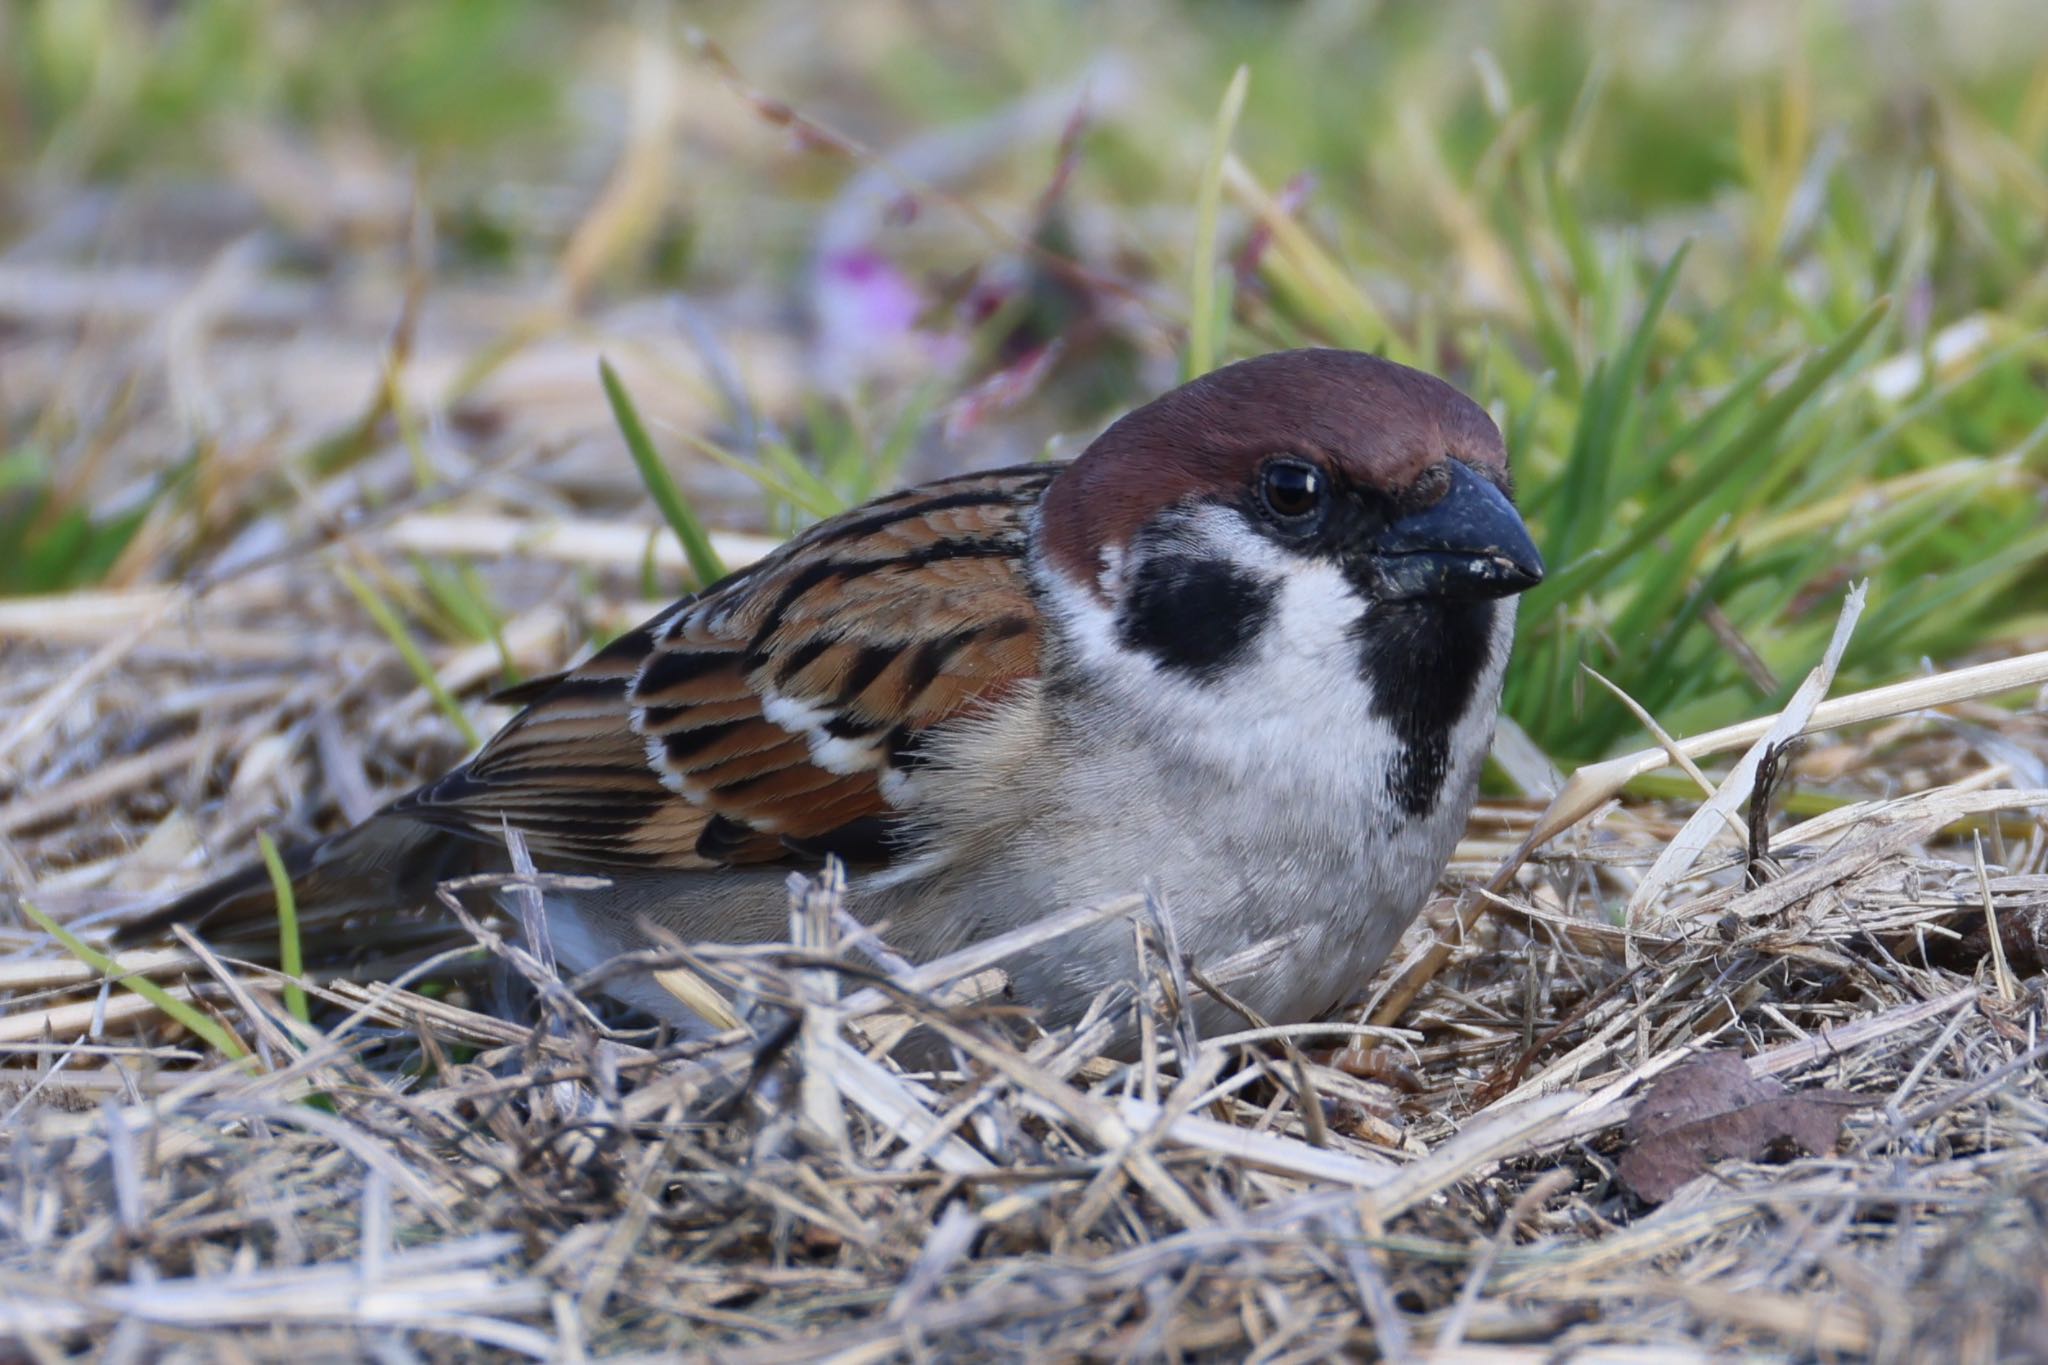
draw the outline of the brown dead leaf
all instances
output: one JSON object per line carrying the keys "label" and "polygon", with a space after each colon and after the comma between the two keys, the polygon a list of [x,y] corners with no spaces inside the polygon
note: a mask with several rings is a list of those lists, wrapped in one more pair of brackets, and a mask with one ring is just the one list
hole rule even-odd
{"label": "brown dead leaf", "polygon": [[1726,1159],[1762,1160],[1790,1145],[1815,1156],[1834,1150],[1845,1114],[1872,1101],[1852,1092],[1822,1089],[1788,1091],[1775,1078],[1753,1076],[1743,1058],[1731,1051],[1706,1052],[1666,1071],[1651,1083],[1627,1120],[1623,1133],[1630,1145],[1618,1164],[1621,1180],[1630,1191],[1647,1203],[1661,1203],[1715,1161]]}

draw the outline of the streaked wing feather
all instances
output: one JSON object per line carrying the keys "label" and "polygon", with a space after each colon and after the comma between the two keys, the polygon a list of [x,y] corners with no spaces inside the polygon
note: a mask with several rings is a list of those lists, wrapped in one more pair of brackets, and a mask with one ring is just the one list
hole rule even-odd
{"label": "streaked wing feather", "polygon": [[661,615],[555,679],[518,689],[529,705],[467,765],[400,803],[414,819],[491,840],[505,821],[521,830],[537,858],[584,864],[696,869],[781,862],[812,865],[828,851],[870,862],[887,857],[889,823],[912,787],[883,779],[913,770],[924,730],[999,698],[1038,669],[1039,619],[1023,574],[1027,513],[1058,468],[1050,465],[965,476],[884,498],[817,525],[774,554]]}

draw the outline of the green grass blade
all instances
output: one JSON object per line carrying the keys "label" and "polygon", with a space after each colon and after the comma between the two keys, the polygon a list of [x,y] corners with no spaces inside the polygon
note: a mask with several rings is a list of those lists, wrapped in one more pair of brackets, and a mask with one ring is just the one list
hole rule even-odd
{"label": "green grass blade", "polygon": [[1219,349],[1220,333],[1227,325],[1227,319],[1219,314],[1217,292],[1218,263],[1215,258],[1224,166],[1248,90],[1249,68],[1240,64],[1227,85],[1216,116],[1211,145],[1198,190],[1191,287],[1186,377],[1199,376],[1214,368]]}
{"label": "green grass blade", "polygon": [[269,874],[275,896],[279,921],[280,969],[286,979],[282,997],[288,1010],[300,1023],[310,1025],[310,1012],[307,998],[300,981],[304,971],[295,892],[276,844],[266,832],[259,832],[257,836],[262,859]]}
{"label": "green grass blade", "polygon": [[1808,359],[1792,380],[1710,455],[1702,459],[1694,471],[1669,490],[1626,533],[1598,551],[1564,567],[1531,595],[1531,603],[1546,605],[1575,597],[1609,577],[1624,563],[1682,521],[1716,512],[1748,491],[1744,481],[1782,449],[1774,438],[1805,402],[1855,354],[1888,314],[1890,301],[1880,299],[1834,344]]}
{"label": "green grass blade", "polygon": [[813,473],[803,467],[796,453],[780,442],[764,440],[759,447],[759,460],[751,460],[727,450],[710,439],[689,432],[683,436],[700,454],[753,480],[770,498],[802,517],[821,519],[844,509],[842,501]]}
{"label": "green grass blade", "polygon": [[374,588],[345,565],[336,564],[336,573],[358,602],[391,642],[418,681],[473,750],[482,739],[458,702],[444,687],[434,669],[395,612]]}
{"label": "green grass blade", "polygon": [[615,420],[643,482],[681,544],[695,580],[693,588],[700,589],[724,577],[726,571],[705,529],[690,509],[656,451],[634,403],[607,359],[599,361],[600,378]]}
{"label": "green grass blade", "polygon": [[22,900],[20,907],[24,914],[41,929],[54,937],[76,958],[122,987],[146,999],[162,1012],[231,1060],[242,1061],[252,1060],[250,1053],[234,1036],[216,1021],[186,1002],[178,999],[145,976],[125,969],[118,960],[86,944],[31,903]]}

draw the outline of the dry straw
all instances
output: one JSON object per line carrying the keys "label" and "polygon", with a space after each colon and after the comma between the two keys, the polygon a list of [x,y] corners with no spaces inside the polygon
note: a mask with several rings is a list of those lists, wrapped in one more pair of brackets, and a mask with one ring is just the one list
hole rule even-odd
{"label": "dry straw", "polygon": [[[1761,864],[1728,827],[1762,765],[1742,762],[1698,808],[1627,799],[1626,779],[1672,760],[1662,748],[1577,773],[1548,809],[1483,805],[1457,865],[1477,874],[1461,905],[1431,916],[1377,989],[1379,1028],[1344,1020],[1189,1042],[1182,1001],[1276,962],[1184,963],[1143,898],[1056,915],[1026,931],[912,968],[846,913],[836,881],[795,887],[790,945],[743,949],[688,944],[640,959],[685,990],[737,983],[742,1005],[710,1040],[682,1044],[594,1015],[482,912],[489,885],[450,886],[443,920],[395,919],[377,933],[304,916],[313,1028],[292,1018],[266,944],[182,943],[124,954],[120,965],[233,1033],[261,1067],[235,1067],[39,932],[9,931],[1,971],[6,1173],[0,1180],[0,1332],[29,1352],[238,1337],[249,1351],[568,1357],[701,1350],[736,1359],[875,1358],[1000,1344],[1017,1353],[1259,1352],[1276,1359],[1368,1350],[1490,1362],[1596,1345],[1678,1359],[1700,1350],[1911,1357],[2043,1331],[2036,1267],[2045,1227],[2038,982],[2048,951],[2048,747],[2036,722],[1982,703],[2048,677],[2035,655],[1825,701],[1826,668],[1785,714],[1672,745],[1695,759],[1852,724],[1862,728],[1789,762],[1791,778],[1883,761],[1900,787],[1776,830]],[[7,857],[79,931],[194,875],[195,848],[242,848],[285,793],[322,791],[341,768],[395,785],[388,758],[438,731],[427,691],[388,666],[327,687],[292,680],[303,652],[274,627],[312,592],[317,567],[289,559],[166,611],[160,593],[107,594],[49,643],[33,601],[0,616],[15,640],[0,732],[24,716],[83,717],[17,746],[25,777],[0,812]],[[1721,1162],[1662,1207],[1645,1207],[1614,1182],[1623,1126],[1644,1083],[1712,1047],[1742,1051],[1752,1074],[1864,1096],[1838,1150],[1776,1164]],[[1142,989],[1111,993],[1072,1030],[1038,1033],[1002,995],[1004,955],[1110,915],[1127,919],[1154,969]],[[548,555],[611,562],[617,537],[548,534]],[[318,647],[336,658],[378,658],[370,626],[334,626]],[[109,716],[156,707],[150,740],[111,752]],[[1117,1018],[1148,1017],[1139,1061],[1100,1056]],[[238,669],[190,641],[270,640]],[[935,1069],[908,1069],[886,1047],[916,1030]],[[382,533],[409,544],[447,524],[400,518]],[[554,642],[514,621],[506,636],[537,657]]]}

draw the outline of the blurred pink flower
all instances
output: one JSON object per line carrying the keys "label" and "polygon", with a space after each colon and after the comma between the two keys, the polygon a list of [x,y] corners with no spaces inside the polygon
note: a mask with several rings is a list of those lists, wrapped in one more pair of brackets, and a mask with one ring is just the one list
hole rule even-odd
{"label": "blurred pink flower", "polygon": [[830,387],[845,388],[882,373],[912,367],[926,368],[956,364],[966,351],[963,339],[920,329],[917,323],[929,306],[915,282],[878,251],[864,247],[830,254],[823,259],[816,277],[817,361],[820,379]]}

